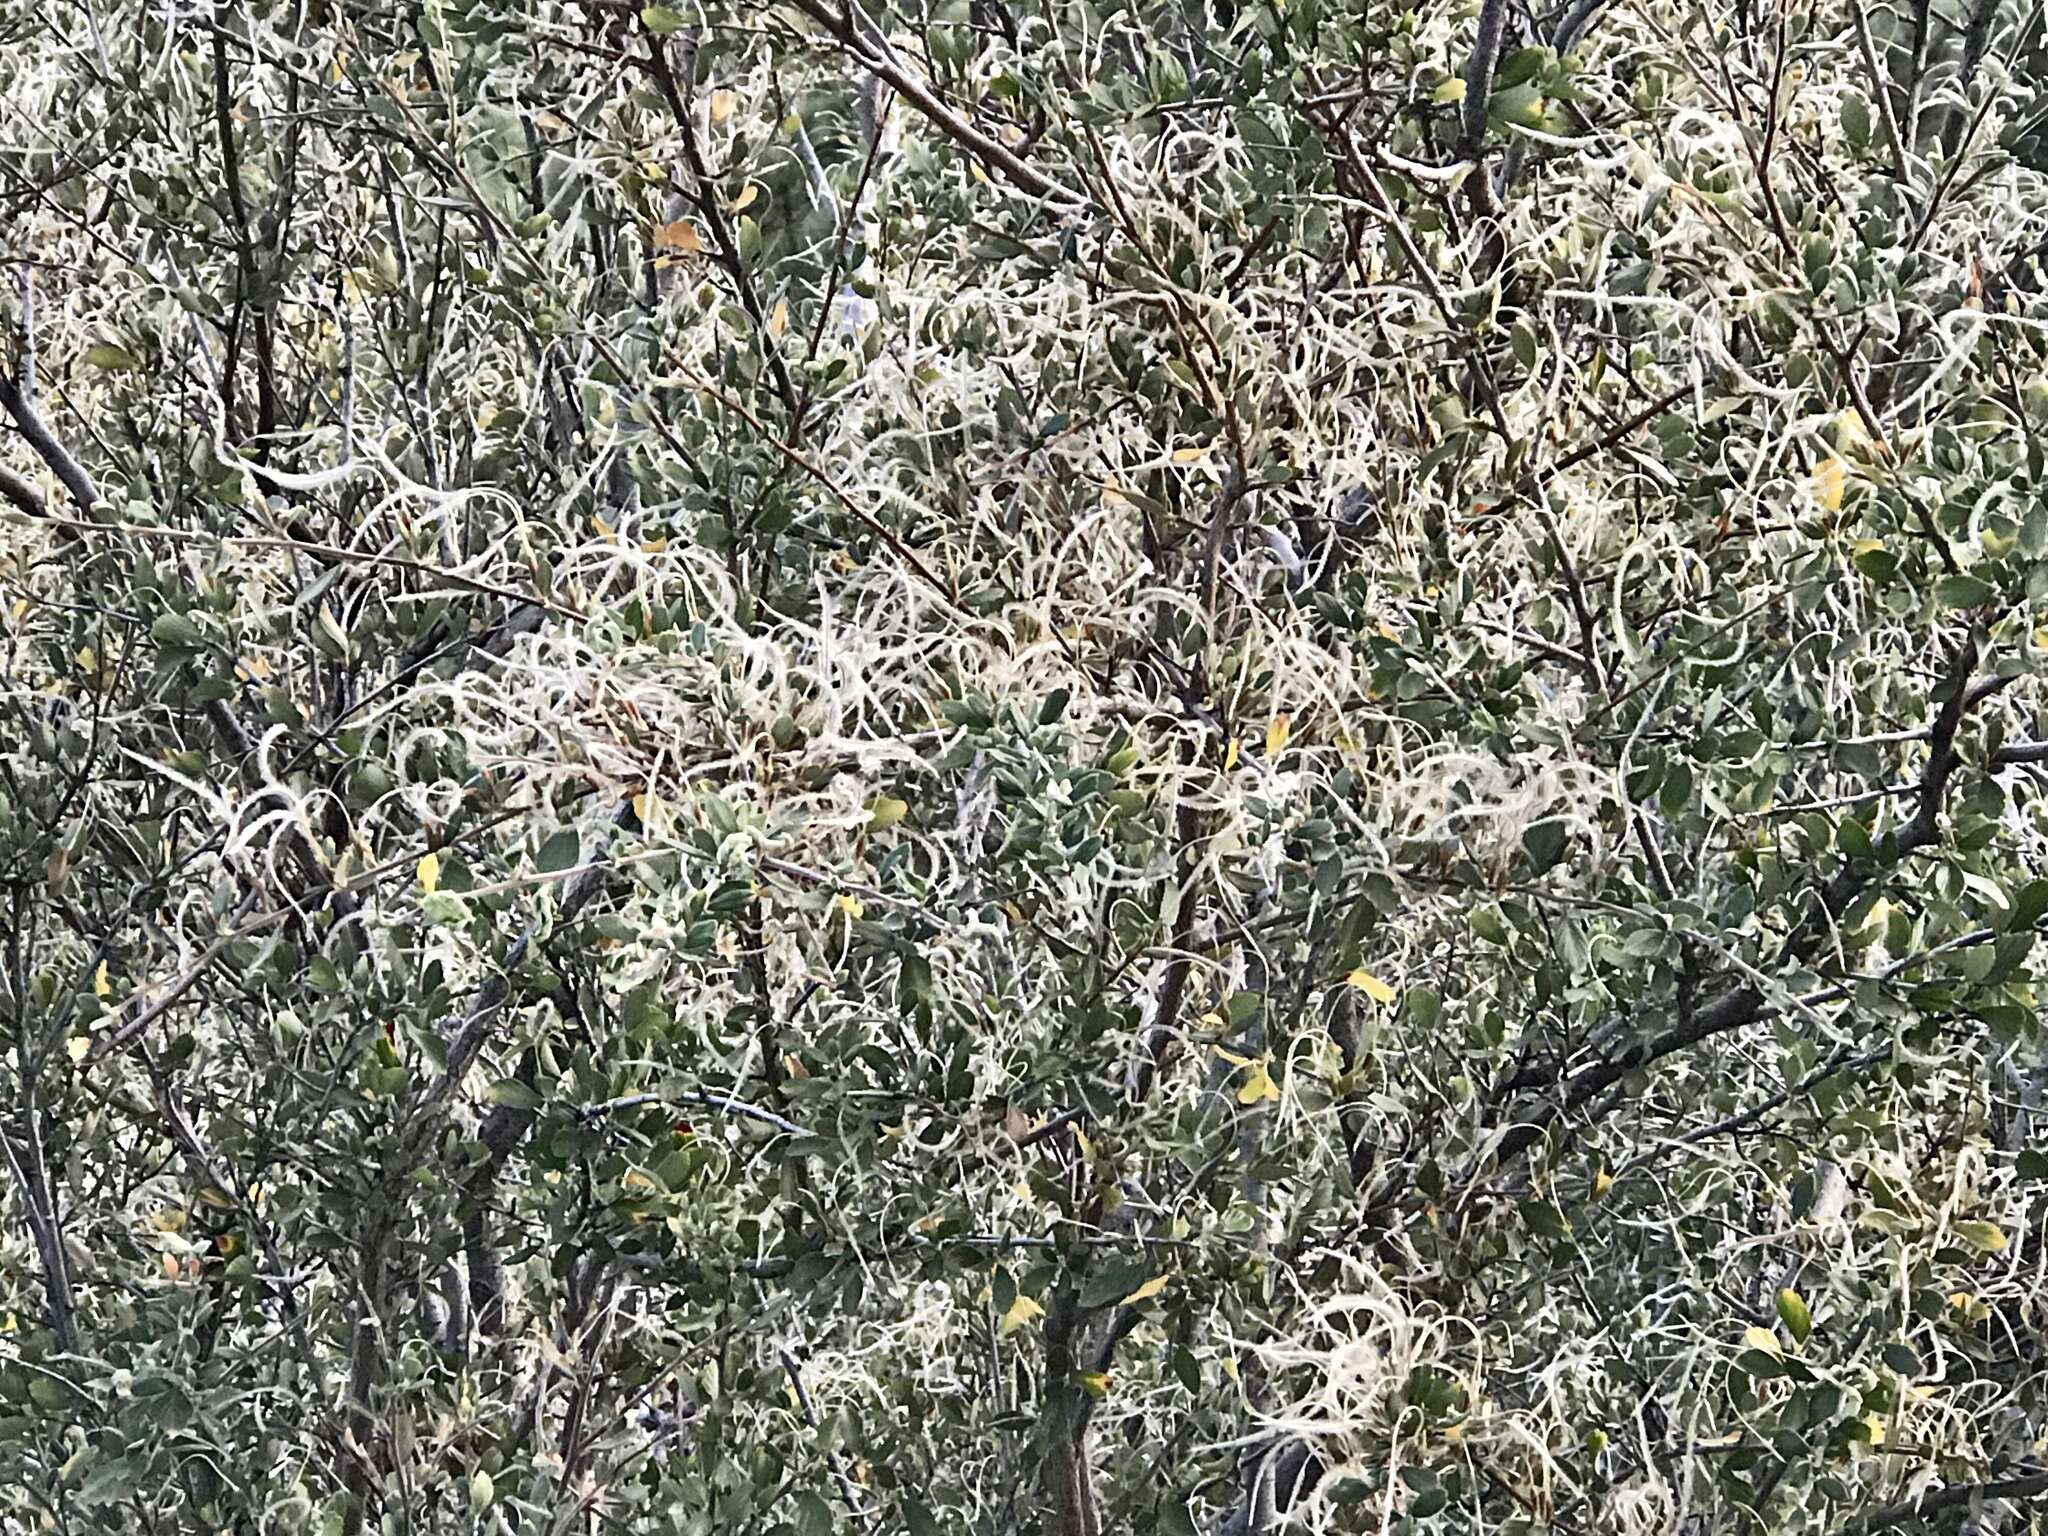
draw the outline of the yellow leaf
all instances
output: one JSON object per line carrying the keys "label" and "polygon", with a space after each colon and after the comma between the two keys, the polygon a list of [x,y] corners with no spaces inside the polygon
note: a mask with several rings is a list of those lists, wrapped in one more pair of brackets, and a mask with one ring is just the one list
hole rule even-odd
{"label": "yellow leaf", "polygon": [[67,1052],[70,1058],[74,1062],[82,1061],[89,1052],[91,1044],[89,1037],[83,1036],[74,1036],[67,1043]]}
{"label": "yellow leaf", "polygon": [[869,809],[869,827],[874,830],[886,830],[896,826],[904,820],[909,809],[907,802],[899,798],[880,795],[871,803]]}
{"label": "yellow leaf", "polygon": [[[1255,1065],[1252,1058],[1238,1055],[1225,1049],[1219,1045],[1211,1047],[1217,1056],[1235,1066],[1243,1068]],[[1214,1018],[1220,1026],[1221,1020],[1219,1015],[1203,1015],[1203,1023]]]}
{"label": "yellow leaf", "polygon": [[102,960],[99,964],[94,975],[93,984],[93,990],[96,997],[103,998],[109,995],[111,988],[106,961]]}
{"label": "yellow leaf", "polygon": [[1174,450],[1171,455],[1172,462],[1176,464],[1189,464],[1197,462],[1206,457],[1209,451],[1208,445],[1186,447]]}
{"label": "yellow leaf", "polygon": [[864,915],[864,908],[861,902],[851,894],[843,893],[835,897],[835,906],[852,920],[859,921]]}
{"label": "yellow leaf", "polygon": [[1349,985],[1363,992],[1375,1002],[1384,1005],[1393,1002],[1397,995],[1394,989],[1371,972],[1362,968],[1352,971],[1346,978]]}
{"label": "yellow leaf", "polygon": [[1168,1284],[1168,1276],[1160,1275],[1149,1279],[1123,1298],[1120,1305],[1129,1306],[1161,1294]]}
{"label": "yellow leaf", "polygon": [[1234,769],[1238,761],[1240,752],[1240,743],[1237,739],[1233,739],[1229,742],[1226,752],[1224,764],[1224,771],[1229,772]]}
{"label": "yellow leaf", "polygon": [[756,200],[759,194],[759,184],[750,182],[729,205],[730,211],[737,213],[751,206]]}
{"label": "yellow leaf", "polygon": [[638,1169],[628,1169],[621,1177],[620,1184],[622,1189],[653,1189],[657,1187],[655,1181],[647,1174]]}
{"label": "yellow leaf", "polygon": [[1745,1347],[1759,1350],[1772,1355],[1781,1354],[1781,1346],[1774,1332],[1760,1326],[1753,1325],[1744,1330],[1743,1341]]}
{"label": "yellow leaf", "polygon": [[1988,1221],[1965,1221],[1954,1222],[1954,1231],[1968,1243],[1982,1252],[1992,1253],[2003,1251],[2008,1245],[2007,1237],[2000,1227]]}
{"label": "yellow leaf", "polygon": [[12,618],[18,624],[28,612],[30,605],[27,599],[17,599],[11,608]]}
{"label": "yellow leaf", "polygon": [[736,104],[736,93],[733,89],[721,88],[711,92],[709,103],[709,116],[713,123],[721,122],[731,114]]}
{"label": "yellow leaf", "polygon": [[1833,421],[1835,444],[1842,450],[1856,452],[1868,448],[1873,440],[1865,427],[1860,413],[1852,406],[1839,412]]}
{"label": "yellow leaf", "polygon": [[430,851],[419,860],[416,871],[420,885],[424,891],[431,894],[437,890],[440,870],[440,862],[436,853]]}
{"label": "yellow leaf", "polygon": [[1019,1295],[1002,1317],[999,1326],[999,1336],[1007,1336],[1035,1321],[1044,1315],[1044,1308],[1031,1298]]}
{"label": "yellow leaf", "polygon": [[1433,89],[1432,96],[1433,101],[1439,104],[1461,103],[1466,95],[1466,84],[1462,78],[1453,76],[1444,80]]}
{"label": "yellow leaf", "polygon": [[1815,500],[1823,510],[1831,512],[1838,511],[1842,504],[1846,488],[1847,470],[1842,460],[1831,456],[1815,467],[1811,479],[1811,489]]}
{"label": "yellow leaf", "polygon": [[703,244],[697,232],[688,221],[678,220],[659,227],[653,232],[653,243],[657,250],[671,251],[684,256],[692,256],[702,254]]}
{"label": "yellow leaf", "polygon": [[1075,1371],[1072,1378],[1091,1398],[1100,1399],[1106,1396],[1110,1388],[1111,1378],[1107,1372]]}
{"label": "yellow leaf", "polygon": [[1279,1101],[1281,1094],[1265,1064],[1261,1062],[1253,1066],[1237,1096],[1240,1104],[1251,1105],[1265,1101]]}
{"label": "yellow leaf", "polygon": [[1615,1181],[1614,1175],[1603,1167],[1596,1171],[1592,1184],[1592,1193],[1594,1198],[1599,1198],[1605,1195],[1612,1187]]}
{"label": "yellow leaf", "polygon": [[1291,716],[1284,712],[1276,715],[1268,727],[1265,736],[1265,749],[1268,757],[1275,757],[1285,748],[1291,733]]}
{"label": "yellow leaf", "polygon": [[779,339],[787,329],[789,317],[789,307],[786,299],[778,299],[770,314],[767,324],[767,330],[771,339]]}

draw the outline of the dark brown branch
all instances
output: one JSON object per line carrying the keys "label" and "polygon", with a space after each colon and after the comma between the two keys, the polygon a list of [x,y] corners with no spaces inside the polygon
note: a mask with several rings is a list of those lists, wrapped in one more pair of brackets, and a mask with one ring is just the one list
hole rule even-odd
{"label": "dark brown branch", "polygon": [[[1505,1132],[1495,1152],[1495,1166],[1505,1166],[1540,1139],[1558,1118],[1582,1107],[1629,1074],[1705,1040],[1753,1024],[1776,1010],[1757,987],[1746,983],[1722,994],[1677,1023],[1573,1074],[1559,1064],[1525,1070],[1502,1084],[1501,1093],[1559,1086],[1563,1093],[1531,1108]],[[1974,634],[1965,639],[1937,690],[1943,698],[1929,734],[1929,756],[1918,786],[1919,801],[1912,819],[1900,828],[1882,866],[1849,863],[1821,888],[1809,913],[1787,937],[1777,957],[1780,968],[1795,963],[1813,950],[1832,925],[1879,873],[1897,867],[1939,837],[1939,816],[1948,784],[1960,762],[1954,739],[1968,708],[1986,693],[1968,685],[1980,647]]]}
{"label": "dark brown branch", "polygon": [[718,188],[706,162],[697,137],[695,119],[659,36],[649,31],[647,38],[650,68],[680,132],[694,192],[689,198],[711,235],[720,263],[726,270],[742,306],[751,321],[777,393],[791,419],[791,436],[797,434],[802,402],[769,327],[769,319],[724,211],[718,200]]}
{"label": "dark brown branch", "polygon": [[241,321],[245,313],[253,313],[258,399],[255,448],[259,460],[266,459],[279,416],[270,307],[262,295],[249,212],[241,184],[241,165],[234,132],[231,92],[223,31],[217,27],[211,36],[215,124],[221,152],[224,188],[233,222],[237,258],[233,310],[227,333],[220,383],[224,419],[232,424],[242,339]]}
{"label": "dark brown branch", "polygon": [[[90,475],[50,431],[36,407],[33,284],[27,267],[21,274],[21,295],[18,325],[19,355],[13,377],[0,371],[0,409],[4,409],[25,441],[52,473],[82,511],[89,512],[99,503],[99,492]],[[20,506],[20,499],[10,496]]]}
{"label": "dark brown branch", "polygon": [[45,509],[45,499],[41,489],[32,482],[8,466],[0,465],[0,496],[31,517],[42,515]]}
{"label": "dark brown branch", "polygon": [[1462,154],[1479,162],[1470,179],[1470,195],[1475,212],[1483,218],[1492,216],[1497,209],[1490,174],[1481,156],[1493,76],[1504,35],[1508,9],[1507,0],[1482,0],[1475,40],[1463,71],[1464,95],[1461,118]]}
{"label": "dark brown branch", "polygon": [[1867,1536],[1951,1509],[1969,1505],[1979,1500],[2028,1498],[2048,1491],[2048,1471],[1970,1484],[1951,1484],[1881,1508],[1871,1514],[1840,1529],[1836,1536]]}
{"label": "dark brown branch", "polygon": [[843,12],[820,0],[793,0],[794,5],[854,56],[857,62],[881,78],[926,118],[991,172],[1032,196],[1063,207],[1083,208],[1092,206],[1090,199],[1043,174],[941,100],[921,78],[904,68],[884,41],[863,36],[856,0]]}
{"label": "dark brown branch", "polygon": [[1082,1314],[1079,1299],[1086,1259],[1077,1254],[1075,1267],[1066,1270],[1053,1293],[1044,1318],[1045,1381],[1042,1432],[1046,1443],[1043,1473],[1046,1497],[1052,1508],[1052,1536],[1101,1536],[1101,1520],[1093,1489],[1087,1446],[1087,1396],[1075,1379]]}

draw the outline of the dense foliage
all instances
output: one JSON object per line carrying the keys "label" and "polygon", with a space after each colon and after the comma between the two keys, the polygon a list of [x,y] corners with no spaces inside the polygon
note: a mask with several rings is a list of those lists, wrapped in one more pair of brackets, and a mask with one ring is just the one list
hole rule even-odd
{"label": "dense foliage", "polygon": [[2048,1473],[2042,929],[2048,926],[2048,373],[2048,40],[2036,5],[1652,0],[1332,6],[1325,0],[952,0],[927,7],[352,0],[0,5],[0,322],[0,1530],[305,1531],[1667,1533],[2038,1530]]}

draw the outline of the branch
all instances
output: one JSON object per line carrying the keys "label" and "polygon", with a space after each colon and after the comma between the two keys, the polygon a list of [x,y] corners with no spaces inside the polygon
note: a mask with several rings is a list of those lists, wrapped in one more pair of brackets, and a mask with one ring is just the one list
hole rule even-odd
{"label": "branch", "polygon": [[31,517],[41,516],[45,509],[45,498],[40,488],[10,467],[0,464],[0,496]]}
{"label": "branch", "polygon": [[1972,1484],[1952,1484],[1881,1508],[1859,1521],[1850,1523],[1838,1532],[1838,1536],[1866,1536],[1953,1508],[1969,1505],[1981,1499],[2024,1498],[2048,1491],[2048,1471]]}
{"label": "branch", "polygon": [[807,1134],[801,1126],[773,1112],[726,1095],[697,1090],[678,1090],[665,1093],[645,1093],[629,1095],[576,1109],[575,1113],[586,1122],[620,1111],[650,1105],[683,1104],[749,1119],[768,1125],[785,1134],[799,1137]]}
{"label": "branch", "polygon": [[[794,4],[950,138],[992,172],[998,172],[1020,190],[1049,203],[1075,209],[1092,208],[1092,200],[1045,175],[943,102],[925,81],[904,67],[892,48],[858,8],[858,0],[850,0],[846,12],[835,11],[825,0],[793,0]],[[1489,0],[1490,4],[1502,4],[1504,0]]]}
{"label": "branch", "polygon": [[[1482,0],[1474,44],[1463,71],[1464,95],[1461,121],[1462,151],[1469,158],[1478,161],[1486,125],[1487,105],[1494,71],[1504,35],[1508,7],[1505,0]],[[1482,163],[1476,167],[1471,194],[1477,211],[1484,217],[1495,210],[1490,174]]]}
{"label": "branch", "polygon": [[[83,511],[90,512],[100,500],[99,491],[88,473],[48,429],[35,404],[35,356],[33,330],[33,284],[27,267],[22,268],[19,325],[21,355],[13,378],[0,371],[0,408],[4,408],[20,434]],[[22,501],[10,491],[8,498],[23,507]]]}
{"label": "branch", "polygon": [[4,1153],[20,1194],[24,1220],[29,1229],[44,1276],[45,1319],[60,1349],[67,1354],[77,1354],[80,1346],[72,1278],[61,1223],[49,1183],[31,1083],[23,1083],[25,1102],[21,1111],[27,1143],[18,1151],[12,1134],[0,1127],[0,1151]]}
{"label": "branch", "polygon": [[740,301],[752,324],[779,398],[790,416],[792,437],[798,432],[802,403],[769,327],[769,319],[718,198],[718,189],[698,142],[694,117],[658,34],[649,31],[646,38],[650,54],[650,67],[680,131],[686,160],[697,193],[692,200],[712,237],[721,264],[726,268]]}
{"label": "branch", "polygon": [[[470,1008],[448,1040],[445,1071],[423,1094],[423,1107],[430,1108],[451,1096],[475,1061],[511,990],[509,978],[517,971],[543,926],[537,917],[506,950],[495,973],[481,986]],[[601,840],[594,852],[579,853],[578,867],[563,884],[559,909],[551,924],[555,929],[569,925],[599,891],[611,866],[609,852]],[[623,801],[603,823],[598,835],[602,840],[612,827],[628,823],[634,815],[631,800]],[[431,1117],[421,1116],[418,1125],[431,1124]]]}
{"label": "branch", "polygon": [[1054,1536],[1102,1536],[1101,1517],[1093,1486],[1087,1436],[1087,1397],[1075,1380],[1082,1315],[1079,1299],[1087,1255],[1077,1253],[1055,1288],[1042,1324],[1045,1365],[1045,1394],[1040,1428],[1045,1440],[1043,1475],[1045,1495],[1051,1507],[1050,1529]]}
{"label": "branch", "polygon": [[[1929,757],[1918,784],[1919,802],[1913,817],[1897,832],[1891,856],[1880,866],[1845,865],[1821,890],[1812,908],[1786,939],[1776,958],[1781,969],[1805,956],[1881,870],[1893,869],[1938,838],[1938,817],[1948,783],[1960,762],[1954,739],[1967,710],[1989,691],[1969,686],[1980,643],[1974,633],[1963,641],[1937,689],[1944,697],[1928,734]],[[1495,1167],[1504,1166],[1540,1139],[1560,1117],[1581,1107],[1626,1076],[1690,1046],[1759,1021],[1775,1010],[1760,988],[1744,982],[1658,1034],[1638,1040],[1619,1053],[1568,1076],[1562,1063],[1518,1073],[1502,1085],[1502,1093],[1562,1085],[1563,1095],[1537,1106],[1506,1130],[1494,1152]]]}

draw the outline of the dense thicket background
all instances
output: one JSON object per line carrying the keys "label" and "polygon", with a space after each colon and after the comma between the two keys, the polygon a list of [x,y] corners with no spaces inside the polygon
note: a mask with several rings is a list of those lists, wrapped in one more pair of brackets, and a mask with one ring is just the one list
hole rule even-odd
{"label": "dense thicket background", "polygon": [[76,1532],[1458,1532],[1599,1535],[2037,1531],[2047,1485],[2042,990],[2048,561],[2047,38],[2034,3],[1050,0],[648,6],[609,0],[5,0],[0,5],[0,1045],[0,1530]]}

